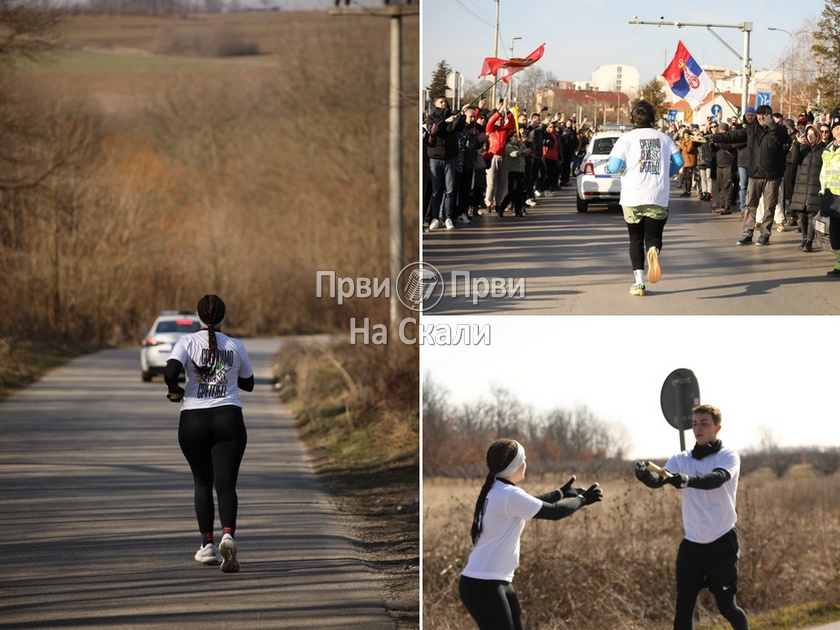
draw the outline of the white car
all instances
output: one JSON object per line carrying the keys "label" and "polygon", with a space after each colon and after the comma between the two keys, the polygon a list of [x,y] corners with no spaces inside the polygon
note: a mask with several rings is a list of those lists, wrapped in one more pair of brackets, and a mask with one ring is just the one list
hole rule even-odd
{"label": "white car", "polygon": [[150,382],[155,374],[163,374],[168,357],[175,343],[180,337],[200,330],[201,324],[196,312],[168,310],[161,312],[149,330],[145,333],[141,346],[140,360],[141,366],[141,377],[144,382]]}
{"label": "white car", "polygon": [[580,169],[576,179],[577,197],[577,212],[587,212],[590,203],[618,203],[621,189],[621,182],[620,175],[607,173],[605,169],[609,159],[609,155],[617,139],[632,127],[621,125],[603,126],[600,131],[596,132],[591,139],[586,153],[580,165]]}

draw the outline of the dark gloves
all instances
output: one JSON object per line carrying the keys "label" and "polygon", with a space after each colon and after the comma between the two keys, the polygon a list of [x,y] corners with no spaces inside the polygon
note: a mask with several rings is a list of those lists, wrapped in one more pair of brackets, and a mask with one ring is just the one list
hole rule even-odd
{"label": "dark gloves", "polygon": [[648,469],[645,462],[636,462],[635,473],[636,478],[650,488],[657,488],[661,486],[659,475],[656,475]]}
{"label": "dark gloves", "polygon": [[689,483],[689,476],[685,474],[681,473],[672,473],[672,476],[666,479],[666,483],[670,484],[679,489],[682,489],[687,487]]}
{"label": "dark gloves", "polygon": [[184,390],[182,387],[178,386],[174,392],[168,392],[166,396],[168,400],[174,403],[179,403],[183,400]]}
{"label": "dark gloves", "polygon": [[578,496],[583,500],[583,505],[587,506],[593,503],[602,501],[603,495],[603,491],[596,482]]}
{"label": "dark gloves", "polygon": [[584,493],[584,488],[575,488],[571,486],[576,481],[576,476],[573,475],[569,481],[563,486],[560,489],[563,494],[563,498],[572,498],[577,497]]}

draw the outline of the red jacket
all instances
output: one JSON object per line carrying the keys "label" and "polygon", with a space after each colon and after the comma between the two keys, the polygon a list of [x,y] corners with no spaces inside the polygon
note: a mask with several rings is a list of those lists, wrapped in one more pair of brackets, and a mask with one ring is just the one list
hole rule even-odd
{"label": "red jacket", "polygon": [[501,114],[497,111],[491,115],[486,126],[486,131],[489,137],[490,152],[494,155],[505,157],[505,147],[509,131],[515,129],[515,121],[512,113],[508,112],[506,116],[506,123],[500,126],[496,124],[500,118]]}

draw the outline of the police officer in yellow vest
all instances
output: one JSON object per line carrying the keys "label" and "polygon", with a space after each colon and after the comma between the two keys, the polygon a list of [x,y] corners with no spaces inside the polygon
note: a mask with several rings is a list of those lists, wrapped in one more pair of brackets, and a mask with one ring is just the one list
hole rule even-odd
{"label": "police officer in yellow vest", "polygon": [[829,123],[833,140],[822,154],[823,165],[820,174],[820,181],[822,193],[825,198],[829,191],[838,198],[833,209],[827,209],[824,204],[821,215],[829,218],[829,235],[830,245],[834,253],[836,260],[835,268],[827,273],[829,277],[840,279],[840,212],[837,211],[840,207],[840,109],[836,108],[830,112]]}

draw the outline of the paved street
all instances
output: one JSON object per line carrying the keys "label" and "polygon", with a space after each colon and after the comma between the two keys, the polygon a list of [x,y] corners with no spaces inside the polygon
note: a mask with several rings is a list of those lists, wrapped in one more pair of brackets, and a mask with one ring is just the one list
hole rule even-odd
{"label": "paved street", "polygon": [[[791,228],[781,234],[774,230],[769,247],[735,245],[742,232],[737,213],[725,217],[712,213],[710,203],[680,198],[672,186],[671,215],[665,229],[661,282],[649,286],[645,298],[628,295],[633,279],[629,259],[627,230],[619,207],[593,205],[588,213],[576,212],[574,188],[568,187],[555,197],[542,199],[523,219],[485,215],[453,230],[437,230],[423,235],[423,261],[437,267],[446,282],[445,296],[429,314],[446,315],[488,314],[511,315],[739,315],[762,314],[770,315],[833,314],[840,312],[840,283],[824,277],[834,264],[833,254],[816,250],[808,255],[799,251],[800,235]],[[458,282],[456,298],[451,296],[452,271],[468,271],[473,278],[525,280],[526,297],[485,297],[476,306]]]}
{"label": "paved street", "polygon": [[346,526],[318,484],[294,429],[293,420],[280,405],[271,383],[270,358],[281,343],[280,339],[246,341],[258,381],[254,393],[243,393],[249,440],[238,483],[240,505],[237,537],[241,573],[225,574],[192,559],[199,542],[193,507],[191,474],[177,444],[178,406],[166,401],[163,380],[141,383],[138,349],[118,349],[82,357],[0,404],[0,520],[3,569],[0,579],[0,628],[234,628],[241,629],[354,628],[391,629],[396,626],[386,612],[381,585],[356,554]]}

